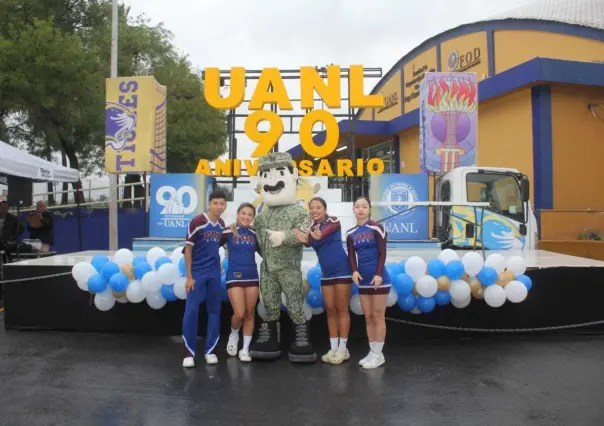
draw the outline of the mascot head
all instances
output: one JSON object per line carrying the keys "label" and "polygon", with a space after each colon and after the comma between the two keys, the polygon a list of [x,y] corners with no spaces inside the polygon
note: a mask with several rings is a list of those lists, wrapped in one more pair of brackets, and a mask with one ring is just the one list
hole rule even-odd
{"label": "mascot head", "polygon": [[260,192],[264,204],[271,206],[275,206],[293,204],[297,203],[297,190],[298,170],[292,166],[292,158],[289,153],[279,152],[274,152],[261,157],[258,163]]}

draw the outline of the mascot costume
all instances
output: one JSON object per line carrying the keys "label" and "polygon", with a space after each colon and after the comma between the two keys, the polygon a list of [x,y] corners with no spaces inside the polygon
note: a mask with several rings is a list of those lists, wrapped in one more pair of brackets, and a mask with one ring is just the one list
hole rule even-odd
{"label": "mascot costume", "polygon": [[257,339],[250,347],[250,354],[253,359],[278,359],[282,353],[279,338],[279,322],[281,311],[281,292],[285,294],[288,312],[294,324],[295,334],[289,353],[289,361],[299,363],[311,363],[316,361],[317,356],[310,341],[310,325],[305,316],[303,307],[305,298],[301,268],[303,246],[292,230],[297,229],[305,232],[311,228],[311,219],[307,212],[297,201],[297,190],[298,170],[292,166],[292,157],[287,153],[275,152],[260,158],[258,163],[260,192],[264,206],[261,212],[254,220],[254,226],[258,239],[263,260],[260,269],[260,290],[267,316],[260,326]]}

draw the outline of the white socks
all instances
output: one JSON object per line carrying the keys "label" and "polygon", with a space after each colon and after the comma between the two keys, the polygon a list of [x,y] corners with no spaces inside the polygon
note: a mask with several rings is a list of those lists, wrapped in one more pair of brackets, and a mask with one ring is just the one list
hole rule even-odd
{"label": "white socks", "polygon": [[347,338],[340,338],[338,349],[339,352],[346,352],[347,348]]}
{"label": "white socks", "polygon": [[335,351],[346,352],[347,348],[347,338],[330,338],[331,351]]}
{"label": "white socks", "polygon": [[249,351],[249,347],[252,339],[252,336],[244,335],[243,338],[243,346],[242,350],[246,353],[250,352]]}
{"label": "white socks", "polygon": [[374,354],[378,355],[382,353],[383,345],[384,347],[384,342],[369,342],[370,349]]}
{"label": "white socks", "polygon": [[338,348],[338,338],[330,338],[330,342],[331,348],[332,351],[336,351]]}
{"label": "white socks", "polygon": [[238,339],[239,335],[239,329],[235,329],[231,328],[231,333],[229,337],[229,338]]}

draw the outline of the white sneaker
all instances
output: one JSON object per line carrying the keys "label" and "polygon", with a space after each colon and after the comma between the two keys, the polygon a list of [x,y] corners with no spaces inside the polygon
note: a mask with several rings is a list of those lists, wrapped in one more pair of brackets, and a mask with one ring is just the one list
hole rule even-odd
{"label": "white sneaker", "polygon": [[206,354],[205,357],[206,363],[209,364],[216,364],[218,363],[218,359],[216,355],[214,354]]}
{"label": "white sneaker", "polygon": [[231,356],[237,356],[237,352],[239,339],[239,335],[232,335],[232,333],[229,337],[226,350],[227,350],[227,353]]}
{"label": "white sneaker", "polygon": [[245,362],[249,362],[252,360],[250,354],[242,349],[242,350],[239,351],[239,357],[240,361]]}
{"label": "white sneaker", "polygon": [[360,366],[364,366],[367,363],[371,356],[372,352],[370,351],[367,355],[367,356],[360,360],[359,363]]}
{"label": "white sneaker", "polygon": [[185,357],[183,360],[183,367],[187,368],[191,368],[195,366],[194,359],[193,357]]}
{"label": "white sneaker", "polygon": [[365,369],[372,369],[377,368],[384,364],[385,363],[385,359],[383,354],[382,353],[378,354],[376,354],[372,352],[369,357],[369,358],[364,364],[362,367]]}

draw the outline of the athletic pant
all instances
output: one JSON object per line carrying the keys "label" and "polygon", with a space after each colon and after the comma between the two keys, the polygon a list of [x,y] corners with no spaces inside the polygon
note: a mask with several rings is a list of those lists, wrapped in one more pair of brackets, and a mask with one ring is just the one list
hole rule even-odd
{"label": "athletic pant", "polygon": [[205,295],[206,307],[208,316],[207,331],[205,342],[205,354],[211,354],[218,343],[220,336],[221,290],[221,278],[217,277],[195,279],[194,289],[187,295],[185,311],[183,318],[182,332],[186,351],[193,357],[196,355],[196,350],[198,331],[199,306],[204,300]]}
{"label": "athletic pant", "polygon": [[292,321],[296,324],[304,324],[306,320],[303,307],[305,298],[301,269],[274,271],[269,272],[263,263],[263,267],[261,267],[260,284],[260,290],[265,307],[267,312],[266,317],[266,321],[274,321],[278,320],[280,316],[281,298],[281,293],[284,292],[287,302],[287,311]]}

